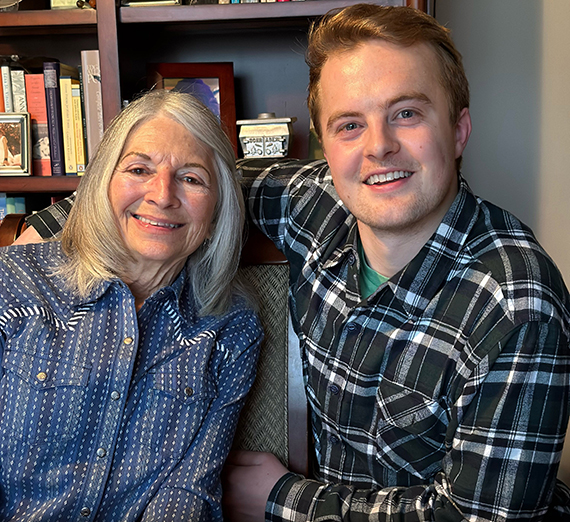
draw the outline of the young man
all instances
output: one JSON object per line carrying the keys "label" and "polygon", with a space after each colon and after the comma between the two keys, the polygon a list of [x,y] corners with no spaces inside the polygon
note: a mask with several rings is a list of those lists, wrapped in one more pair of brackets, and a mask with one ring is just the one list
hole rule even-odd
{"label": "young man", "polygon": [[271,454],[237,452],[227,465],[224,498],[228,519],[237,521],[398,520],[478,521],[568,519],[564,487],[556,487],[555,478],[568,420],[570,297],[557,270],[528,229],[508,213],[475,197],[457,170],[471,131],[468,86],[460,58],[446,30],[428,16],[411,9],[358,5],[327,17],[310,34],[307,58],[310,68],[309,107],[328,162],[283,162],[264,168],[254,161],[242,164],[249,183],[249,210],[255,222],[286,254],[291,268],[290,302],[294,326],[300,338],[314,442],[314,480],[289,473]]}

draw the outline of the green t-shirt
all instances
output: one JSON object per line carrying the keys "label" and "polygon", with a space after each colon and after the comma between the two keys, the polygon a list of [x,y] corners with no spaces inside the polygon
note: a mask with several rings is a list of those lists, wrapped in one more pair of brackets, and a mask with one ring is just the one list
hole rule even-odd
{"label": "green t-shirt", "polygon": [[360,241],[358,246],[360,261],[360,266],[359,277],[361,298],[365,299],[375,292],[381,284],[385,283],[389,278],[380,274],[368,265],[364,251]]}

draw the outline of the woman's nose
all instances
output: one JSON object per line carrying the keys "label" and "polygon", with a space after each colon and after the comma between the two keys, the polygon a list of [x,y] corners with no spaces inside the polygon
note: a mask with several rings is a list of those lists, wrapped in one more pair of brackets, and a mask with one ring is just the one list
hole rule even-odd
{"label": "woman's nose", "polygon": [[156,173],[148,183],[145,197],[147,201],[151,201],[160,206],[172,206],[177,204],[178,200],[176,192],[176,181],[169,169],[158,169]]}

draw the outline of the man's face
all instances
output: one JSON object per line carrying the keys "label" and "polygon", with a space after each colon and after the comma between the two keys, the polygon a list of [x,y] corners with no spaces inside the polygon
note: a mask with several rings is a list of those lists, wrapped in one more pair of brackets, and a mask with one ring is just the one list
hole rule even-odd
{"label": "man's face", "polygon": [[330,167],[335,187],[341,199],[358,220],[361,233],[372,232],[378,239],[390,234],[403,238],[433,233],[456,196],[458,188],[455,160],[461,155],[468,139],[471,127],[468,110],[464,108],[456,125],[451,123],[447,98],[439,80],[439,67],[433,50],[423,44],[405,48],[381,41],[370,41],[350,51],[334,54],[323,66],[320,84],[322,143],[325,155]]}

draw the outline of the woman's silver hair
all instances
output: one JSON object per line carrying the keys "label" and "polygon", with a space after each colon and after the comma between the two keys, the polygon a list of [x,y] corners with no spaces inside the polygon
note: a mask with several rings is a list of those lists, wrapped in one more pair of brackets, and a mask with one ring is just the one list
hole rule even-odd
{"label": "woman's silver hair", "polygon": [[221,314],[228,310],[233,292],[245,293],[236,275],[241,248],[244,217],[244,205],[236,168],[233,148],[217,119],[207,107],[190,95],[184,93],[155,90],[142,96],[128,105],[113,121],[105,133],[98,150],[90,162],[78,188],[76,200],[62,234],[62,247],[69,260],[57,270],[81,296],[87,296],[99,281],[126,277],[124,270],[131,259],[116,223],[108,194],[110,182],[126,141],[131,132],[144,122],[160,116],[167,117],[182,125],[197,139],[211,149],[218,182],[218,196],[210,240],[205,241],[189,258],[188,269],[200,315]]}

